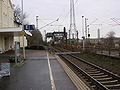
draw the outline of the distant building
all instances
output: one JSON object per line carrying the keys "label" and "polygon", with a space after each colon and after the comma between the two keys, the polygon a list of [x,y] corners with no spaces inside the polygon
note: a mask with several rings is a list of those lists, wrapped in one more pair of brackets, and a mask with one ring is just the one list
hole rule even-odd
{"label": "distant building", "polygon": [[74,39],[67,39],[67,43],[73,44],[77,44],[78,42],[78,40],[73,38]]}
{"label": "distant building", "polygon": [[47,39],[47,38],[51,38],[52,39],[51,42],[53,44],[58,44],[62,42],[65,42],[66,44],[67,40],[67,33],[65,29],[64,30],[63,32],[57,32],[47,33],[46,36],[46,41]]}
{"label": "distant building", "polygon": [[[92,44],[99,44],[97,43],[102,44],[103,44],[105,39],[106,38],[102,38],[98,40],[98,38],[89,38],[91,39],[87,39],[87,41],[88,41]],[[118,37],[119,38],[114,38],[113,40],[115,48],[119,48],[120,46],[120,38]],[[80,38],[79,43],[82,43],[83,40],[81,39]],[[86,41],[86,40],[85,40],[85,41]]]}

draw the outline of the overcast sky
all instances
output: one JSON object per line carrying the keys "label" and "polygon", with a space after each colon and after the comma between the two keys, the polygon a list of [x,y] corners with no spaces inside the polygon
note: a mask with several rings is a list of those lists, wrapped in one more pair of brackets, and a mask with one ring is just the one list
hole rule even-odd
{"label": "overcast sky", "polygon": [[[113,18],[114,18],[118,21],[116,22],[120,22],[120,0],[74,0],[78,2],[75,4],[75,8],[76,20],[77,29],[79,32],[79,37],[82,37],[81,31],[82,32],[81,28],[82,18],[80,18],[84,15],[87,19],[88,17],[88,24],[90,24],[90,33],[92,38],[98,37],[97,36],[97,29],[99,28],[101,33],[101,37],[105,37],[105,36],[109,31],[113,31],[115,32],[117,37],[120,37],[120,25],[118,25],[110,19]],[[59,21],[52,24],[53,25],[63,25],[63,26],[48,26],[42,29],[41,30],[42,34],[43,33],[45,29],[48,33],[49,32],[56,30],[61,31],[63,27],[64,26],[66,26],[67,30],[69,30],[69,1],[71,0],[23,0],[24,2],[24,12],[25,12],[29,15],[28,20],[31,24],[35,24],[35,18],[38,14],[39,18],[39,28],[50,22],[51,22],[57,19],[57,18],[61,19]],[[21,6],[21,0],[12,0],[13,4]],[[95,22],[91,24],[91,22],[93,22],[95,20],[97,21]],[[99,25],[94,25],[96,24],[101,24]],[[113,25],[110,25],[111,24]]]}

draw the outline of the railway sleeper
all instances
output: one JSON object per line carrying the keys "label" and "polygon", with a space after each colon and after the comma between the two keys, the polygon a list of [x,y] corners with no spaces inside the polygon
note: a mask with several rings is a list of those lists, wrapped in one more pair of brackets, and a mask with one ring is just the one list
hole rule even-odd
{"label": "railway sleeper", "polygon": [[83,78],[84,79],[87,77],[82,74],[79,74],[78,72],[78,76]]}
{"label": "railway sleeper", "polygon": [[84,77],[84,75],[79,72],[76,74],[80,77]]}
{"label": "railway sleeper", "polygon": [[107,81],[101,81],[102,84],[106,84],[113,83],[117,83],[119,81],[117,80],[111,80]]}
{"label": "railway sleeper", "polygon": [[96,85],[89,81],[87,83],[91,86],[89,87],[96,88]]}
{"label": "railway sleeper", "polygon": [[93,73],[89,75],[94,76],[104,75],[104,73]]}
{"label": "railway sleeper", "polygon": [[85,71],[89,72],[95,72],[99,70],[96,69],[89,69]]}
{"label": "railway sleeper", "polygon": [[86,66],[86,70],[95,70],[95,68],[89,67]]}
{"label": "railway sleeper", "polygon": [[99,71],[93,72],[89,71],[86,73],[92,74],[96,74],[101,72]]}
{"label": "railway sleeper", "polygon": [[96,78],[96,80],[101,81],[105,81],[114,79],[112,77],[108,77],[106,78]]}
{"label": "railway sleeper", "polygon": [[92,84],[92,82],[87,82],[90,84]]}
{"label": "railway sleeper", "polygon": [[86,76],[82,76],[84,80],[85,78],[86,80]]}
{"label": "railway sleeper", "polygon": [[85,78],[84,79],[85,81],[89,81],[89,79]]}
{"label": "railway sleeper", "polygon": [[98,78],[104,78],[109,76],[107,75],[101,75],[99,76],[93,76],[91,77]]}
{"label": "railway sleeper", "polygon": [[105,84],[104,83],[105,87],[107,85],[116,85],[120,84],[120,83],[116,82],[111,83],[113,82]]}
{"label": "railway sleeper", "polygon": [[79,69],[75,69],[76,72],[79,72]]}
{"label": "railway sleeper", "polygon": [[92,88],[96,88],[96,85],[91,85]]}
{"label": "railway sleeper", "polygon": [[110,89],[110,88],[114,89],[118,89],[119,87],[119,90],[120,90],[120,84],[116,84],[114,85],[105,85],[106,87]]}

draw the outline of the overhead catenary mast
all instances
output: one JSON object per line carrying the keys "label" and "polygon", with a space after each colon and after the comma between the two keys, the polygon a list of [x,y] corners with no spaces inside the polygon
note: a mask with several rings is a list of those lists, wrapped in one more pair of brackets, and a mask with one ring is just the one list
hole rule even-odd
{"label": "overhead catenary mast", "polygon": [[70,25],[69,38],[76,38],[77,40],[77,31],[76,26],[75,13],[75,8],[74,7],[75,3],[74,5],[74,0],[70,0]]}

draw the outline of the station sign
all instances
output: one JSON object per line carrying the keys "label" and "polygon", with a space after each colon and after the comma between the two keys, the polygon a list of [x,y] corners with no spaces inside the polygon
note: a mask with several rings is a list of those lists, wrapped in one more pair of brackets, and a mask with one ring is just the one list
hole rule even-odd
{"label": "station sign", "polygon": [[35,30],[35,25],[24,25],[24,30]]}

